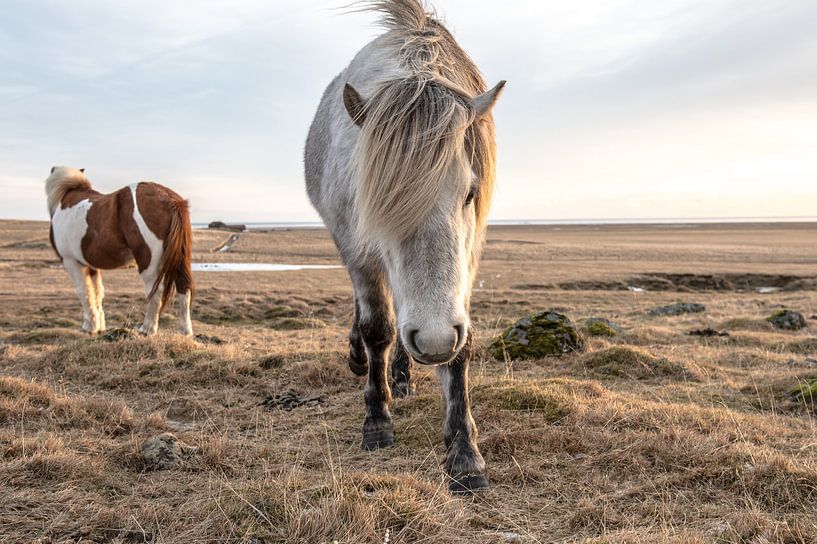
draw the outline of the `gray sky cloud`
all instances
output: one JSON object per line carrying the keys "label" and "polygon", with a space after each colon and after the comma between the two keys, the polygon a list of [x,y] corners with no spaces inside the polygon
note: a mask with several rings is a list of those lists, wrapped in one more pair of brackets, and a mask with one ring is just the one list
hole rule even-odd
{"label": "gray sky cloud", "polygon": [[[435,5],[490,81],[510,80],[498,109],[499,183],[494,218],[582,218],[817,215],[817,35],[813,30],[817,7],[813,1],[670,0],[663,2],[581,0],[569,3],[516,0],[492,14],[493,1],[438,0]],[[192,12],[189,3],[174,1],[111,2],[8,1],[0,25],[0,183],[6,197],[0,203],[0,217],[46,217],[41,183],[53,163],[84,166],[100,190],[111,190],[139,179],[157,179],[191,199],[195,221],[218,218],[252,221],[306,220],[316,218],[303,192],[300,150],[323,88],[360,47],[379,32],[370,14],[345,14],[335,0],[198,2]]]}

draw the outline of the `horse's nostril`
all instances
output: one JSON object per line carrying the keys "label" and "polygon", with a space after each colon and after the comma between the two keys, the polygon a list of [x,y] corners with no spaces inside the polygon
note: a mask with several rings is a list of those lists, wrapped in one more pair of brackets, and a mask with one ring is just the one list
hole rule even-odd
{"label": "horse's nostril", "polygon": [[454,344],[452,350],[456,350],[461,344],[465,342],[467,333],[466,329],[464,324],[459,324],[454,326],[455,332],[455,339]]}
{"label": "horse's nostril", "polygon": [[422,353],[418,348],[416,341],[416,337],[418,333],[418,329],[413,329],[408,331],[406,339],[406,346],[410,352],[417,354]]}

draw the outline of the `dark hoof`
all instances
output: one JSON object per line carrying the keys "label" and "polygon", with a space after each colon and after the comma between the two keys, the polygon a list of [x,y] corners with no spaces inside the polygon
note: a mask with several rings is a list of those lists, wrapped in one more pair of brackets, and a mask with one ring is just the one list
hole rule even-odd
{"label": "dark hoof", "polygon": [[413,395],[415,391],[414,386],[410,383],[404,382],[398,383],[394,382],[396,383],[392,383],[392,398],[404,398]]}
{"label": "dark hoof", "polygon": [[350,357],[349,362],[349,367],[352,372],[357,376],[366,376],[368,373],[368,363],[360,364],[354,359]]}
{"label": "dark hoof", "polygon": [[452,494],[461,495],[471,495],[479,492],[486,491],[489,487],[489,483],[487,477],[483,474],[467,474],[453,477],[449,484],[449,489]]}
{"label": "dark hoof", "polygon": [[390,429],[388,430],[375,431],[364,433],[361,447],[364,450],[369,451],[390,446],[394,444],[394,431]]}

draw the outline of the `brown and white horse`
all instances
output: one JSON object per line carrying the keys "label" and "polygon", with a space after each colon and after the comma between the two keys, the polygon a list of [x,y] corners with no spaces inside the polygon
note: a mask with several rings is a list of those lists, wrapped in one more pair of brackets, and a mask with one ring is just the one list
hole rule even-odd
{"label": "brown and white horse", "polygon": [[49,213],[51,217],[50,240],[53,247],[75,284],[83,309],[83,330],[93,334],[105,330],[106,326],[102,305],[104,294],[101,271],[125,267],[135,261],[144,284],[148,305],[141,333],[148,335],[156,334],[161,312],[174,290],[177,294],[180,334],[192,335],[190,309],[194,288],[191,269],[192,233],[187,202],[175,192],[157,183],[140,182],[106,195],[95,191],[83,170],[60,166],[53,168],[45,183]]}

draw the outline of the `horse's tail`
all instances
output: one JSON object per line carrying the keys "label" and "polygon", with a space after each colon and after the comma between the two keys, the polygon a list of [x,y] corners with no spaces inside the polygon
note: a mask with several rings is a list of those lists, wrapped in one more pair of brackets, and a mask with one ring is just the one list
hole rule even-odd
{"label": "horse's tail", "polygon": [[161,308],[165,306],[175,287],[176,293],[185,293],[189,291],[192,299],[194,292],[194,285],[191,267],[192,243],[192,230],[187,201],[180,198],[171,199],[170,226],[164,244],[162,259],[156,281],[148,298],[152,297],[162,284],[164,289],[162,295]]}

